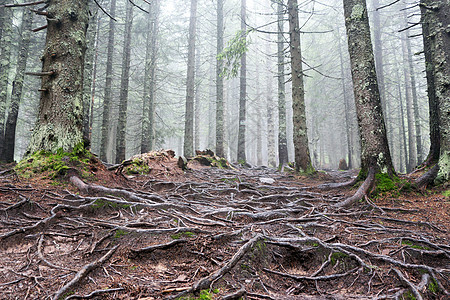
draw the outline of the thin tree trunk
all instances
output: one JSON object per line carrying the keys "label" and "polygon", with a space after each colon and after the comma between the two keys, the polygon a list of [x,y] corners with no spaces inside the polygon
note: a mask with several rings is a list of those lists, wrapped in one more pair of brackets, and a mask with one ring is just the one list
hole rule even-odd
{"label": "thin tree trunk", "polygon": [[[221,157],[225,157],[224,148],[224,106],[223,83],[223,79],[221,75],[223,67],[223,63],[221,59],[216,59],[216,148],[216,152],[217,156]],[[217,56],[223,51],[223,34],[224,30],[223,19],[223,8],[224,0],[217,0]]]}
{"label": "thin tree trunk", "polygon": [[262,104],[260,80],[260,64],[256,64],[256,95],[255,99],[256,107],[256,118],[254,119],[256,123],[256,164],[259,166],[263,165],[262,158],[262,127],[261,108]]}
{"label": "thin tree trunk", "polygon": [[159,24],[159,7],[160,3],[159,0],[153,0],[150,5],[150,14],[148,20],[146,54],[145,71],[144,78],[146,79],[144,83],[143,104],[142,138],[141,139],[141,153],[145,153],[150,151],[153,149],[154,139],[154,122],[155,106],[154,104],[155,100],[156,70],[157,48],[157,39]]}
{"label": "thin tree trunk", "polygon": [[90,117],[91,113],[92,87],[94,62],[96,49],[96,40],[98,19],[97,16],[98,6],[92,2],[90,6],[90,12],[91,12],[87,34],[87,48],[85,58],[84,78],[83,87],[84,91],[83,92],[84,96],[83,103],[83,135],[85,141],[90,141],[91,131],[90,125],[92,121]]}
{"label": "thin tree trunk", "polygon": [[374,49],[377,77],[378,84],[379,88],[383,112],[385,119],[387,115],[386,104],[385,90],[384,75],[383,56],[383,52],[381,34],[380,11],[375,10],[380,7],[379,0],[373,0],[373,4],[374,10],[373,14],[374,34]]}
{"label": "thin tree trunk", "polygon": [[[237,160],[241,163],[246,162],[246,105],[246,99],[247,95],[246,88],[247,83],[246,82],[247,71],[246,62],[246,53],[244,53],[241,58],[240,77],[240,84],[239,107],[239,120],[238,139]],[[241,34],[245,36],[246,34],[246,0],[241,0],[241,15],[240,13],[241,21]]]}
{"label": "thin tree trunk", "polygon": [[126,9],[125,30],[124,43],[123,47],[122,68],[121,81],[119,101],[119,117],[117,127],[117,129],[116,160],[115,158],[116,163],[122,162],[126,157],[126,132],[127,118],[128,96],[129,78],[131,43],[131,34],[133,19],[133,7],[131,3],[127,1]]}
{"label": "thin tree trunk", "polygon": [[292,79],[292,95],[293,119],[294,131],[293,135],[294,139],[295,159],[296,170],[301,172],[310,173],[315,171],[312,165],[309,152],[309,146],[307,132],[305,102],[302,61],[300,35],[297,0],[288,0],[289,27]]}
{"label": "thin tree trunk", "polygon": [[277,45],[278,89],[278,116],[279,120],[278,139],[278,145],[279,165],[282,166],[288,163],[287,131],[286,116],[286,89],[285,85],[284,64],[284,46],[285,46],[283,33],[284,27],[284,6],[281,0],[277,4]]}
{"label": "thin tree trunk", "polygon": [[[107,162],[108,135],[109,131],[110,119],[110,106],[112,98],[112,89],[113,71],[113,67],[115,36],[115,20],[110,19],[109,23],[108,38],[107,54],[106,67],[106,74],[104,95],[103,104],[103,111],[101,129],[100,159]],[[116,5],[116,0],[111,0],[111,5],[109,13],[113,16],[115,15]]]}
{"label": "thin tree trunk", "polygon": [[[414,119],[412,98],[411,89],[411,83],[410,74],[407,67],[408,63],[407,52],[406,53],[405,41],[402,41],[403,59],[403,69],[405,85],[406,109],[407,115],[408,137],[409,163],[408,161],[407,171],[408,173],[412,171],[415,167],[417,163],[417,157],[415,140],[415,136]],[[407,36],[404,35],[403,39],[407,39]]]}
{"label": "thin tree trunk", "polygon": [[[200,147],[200,119],[201,105],[200,100],[201,102],[200,92],[201,84],[200,86],[201,81],[199,80],[199,76],[197,75],[197,79],[195,84],[195,88],[194,111],[194,149],[201,150]],[[197,47],[196,52],[195,74],[200,74],[201,57],[200,48],[201,47]]]}
{"label": "thin tree trunk", "polygon": [[349,101],[347,95],[347,91],[345,81],[344,63],[343,58],[341,42],[341,37],[339,33],[339,28],[338,31],[338,44],[340,63],[340,68],[342,88],[344,105],[345,113],[346,140],[347,146],[347,163],[348,169],[353,169],[352,158],[352,154],[351,133],[351,129],[352,125],[350,121],[350,111],[349,113],[350,108]]}
{"label": "thin tree trunk", "polygon": [[28,10],[24,10],[22,18],[22,22],[20,32],[21,37],[19,45],[19,51],[17,61],[17,66],[15,79],[14,79],[9,111],[5,131],[5,144],[3,161],[14,161],[15,137],[17,120],[20,102],[22,97],[23,86],[26,67],[28,58],[33,16],[32,12]]}
{"label": "thin tree trunk", "polygon": [[[272,82],[272,77],[271,72],[267,72],[266,87],[267,88],[266,93],[267,121],[268,141],[267,145],[268,153],[268,166],[275,168],[277,164],[276,156],[275,123],[275,106],[273,102],[272,91],[273,91]],[[271,62],[268,55],[266,58],[266,69],[271,71]],[[266,53],[271,53],[271,48],[269,42],[266,45]],[[270,38],[268,35],[268,41]]]}
{"label": "thin tree trunk", "polygon": [[[406,173],[408,168],[409,158],[407,148],[407,141],[405,127],[405,123],[404,121],[405,119],[403,107],[402,92],[401,85],[399,82],[398,86],[399,108],[399,128],[400,144],[403,150],[403,155],[400,155],[400,161],[405,164],[404,165],[405,169],[401,168],[401,172],[403,169]],[[400,75],[397,69],[397,77],[398,79]]]}
{"label": "thin tree trunk", "polygon": [[194,136],[194,109],[195,75],[195,51],[196,29],[197,0],[191,0],[190,17],[189,29],[188,52],[187,78],[186,97],[185,121],[184,136],[184,156],[188,157],[192,157],[194,154],[194,147],[193,142]]}
{"label": "thin tree trunk", "polygon": [[3,159],[3,154],[5,143],[5,116],[7,100],[9,83],[8,79],[11,66],[10,59],[11,54],[13,45],[12,44],[13,37],[12,26],[12,9],[4,9],[2,21],[3,21],[2,32],[2,38],[0,42],[0,53],[1,57],[0,64],[0,161],[4,160]]}

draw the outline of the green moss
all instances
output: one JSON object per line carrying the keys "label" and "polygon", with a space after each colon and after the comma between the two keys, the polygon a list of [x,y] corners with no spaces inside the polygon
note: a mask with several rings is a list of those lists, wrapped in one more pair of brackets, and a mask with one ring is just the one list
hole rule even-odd
{"label": "green moss", "polygon": [[412,190],[412,186],[410,182],[406,180],[398,178],[396,175],[390,176],[386,173],[378,173],[375,175],[376,181],[376,187],[374,193],[377,196],[382,196],[387,195],[397,197],[399,196],[401,192],[408,192]]}
{"label": "green moss", "polygon": [[171,236],[172,239],[177,240],[175,239],[180,239],[183,235],[189,237],[190,237],[190,238],[195,236],[195,233],[191,232],[188,231],[188,232],[179,233],[172,235]]}
{"label": "green moss", "polygon": [[131,164],[127,166],[124,168],[124,172],[129,175],[136,174],[148,174],[151,170],[147,163],[141,158],[136,158],[132,160]]}
{"label": "green moss", "polygon": [[426,250],[431,250],[431,248],[423,246],[413,244],[413,242],[408,240],[402,240],[402,245],[406,245],[410,247],[415,249]]}
{"label": "green moss", "polygon": [[447,190],[443,192],[442,195],[447,198],[450,198],[450,190]]}
{"label": "green moss", "polygon": [[[187,296],[189,297],[182,297],[178,299],[183,300],[213,300],[213,296],[209,291],[205,289],[206,290],[201,290],[199,297],[193,297]],[[218,289],[215,289],[213,292],[213,293],[217,293],[219,292]],[[217,290],[217,292],[215,291]]]}
{"label": "green moss", "polygon": [[128,232],[124,230],[119,229],[117,230],[116,231],[114,237],[115,238],[117,239],[122,237],[123,236],[128,234]]}
{"label": "green moss", "polygon": [[429,291],[434,294],[438,294],[440,291],[439,287],[435,279],[433,277],[427,287],[428,291]]}
{"label": "green moss", "polygon": [[416,300],[415,296],[409,291],[408,291],[403,295],[404,297],[404,299],[409,300]]}
{"label": "green moss", "polygon": [[206,157],[209,162],[210,162],[211,166],[216,167],[222,169],[230,169],[228,161],[224,158],[220,158],[215,156],[216,157]]}
{"label": "green moss", "polygon": [[344,253],[340,252],[334,252],[331,256],[331,261],[332,265],[335,265],[338,260],[343,258],[348,257],[348,255]]}
{"label": "green moss", "polygon": [[84,148],[84,143],[78,143],[71,152],[66,152],[61,148],[56,151],[56,153],[52,153],[47,151],[38,151],[20,161],[15,168],[16,173],[21,177],[28,178],[37,174],[47,173],[47,177],[53,179],[66,174],[67,170],[74,168],[80,169],[88,174],[90,158],[92,158],[92,154]]}

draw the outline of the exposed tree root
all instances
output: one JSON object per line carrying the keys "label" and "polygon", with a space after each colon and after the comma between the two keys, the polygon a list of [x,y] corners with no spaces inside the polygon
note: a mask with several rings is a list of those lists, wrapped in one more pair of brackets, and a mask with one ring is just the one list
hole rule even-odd
{"label": "exposed tree root", "polygon": [[439,171],[439,165],[437,164],[436,163],[433,167],[421,176],[415,180],[415,184],[417,187],[418,188],[425,188],[433,183],[436,178]]}
{"label": "exposed tree root", "polygon": [[53,296],[53,300],[58,300],[63,295],[69,291],[83,279],[87,276],[87,274],[93,270],[101,265],[111,257],[118,247],[119,246],[116,246],[111,249],[103,256],[99,259],[95,261],[84,266],[77,273],[73,279],[57,291],[55,295]]}
{"label": "exposed tree root", "polygon": [[364,198],[364,196],[368,194],[371,189],[373,188],[375,181],[375,169],[371,167],[368,171],[368,174],[366,179],[358,189],[354,195],[350,197],[343,201],[336,204],[335,207],[348,207],[355,203],[356,202]]}

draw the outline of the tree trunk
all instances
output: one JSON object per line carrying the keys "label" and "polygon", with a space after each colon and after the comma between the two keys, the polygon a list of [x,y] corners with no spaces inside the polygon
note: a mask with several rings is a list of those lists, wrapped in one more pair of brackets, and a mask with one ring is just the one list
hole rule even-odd
{"label": "tree trunk", "polygon": [[432,45],[432,40],[430,36],[429,12],[426,8],[426,2],[422,1],[421,12],[422,35],[423,37],[425,61],[426,67],[427,89],[429,108],[430,145],[430,150],[425,163],[428,164],[433,164],[438,161],[440,153],[440,133],[438,111],[438,104],[436,95],[436,91],[434,73]]}
{"label": "tree trunk", "polygon": [[[438,122],[440,131],[440,153],[438,163],[439,170],[435,179],[436,184],[449,182],[450,178],[450,83],[450,35],[448,31],[450,27],[450,5],[449,1],[439,1],[421,0],[421,6],[423,17],[422,21],[426,24],[428,35],[424,37],[430,46],[432,69],[434,80],[438,112],[437,114],[438,120],[430,120],[430,122]],[[430,117],[435,116],[430,113]]]}
{"label": "tree trunk", "polygon": [[84,139],[90,141],[91,133],[91,118],[92,88],[94,63],[96,48],[96,44],[97,28],[98,20],[97,15],[98,7],[95,3],[91,2],[90,9],[91,14],[90,16],[89,25],[87,33],[87,48],[85,58],[84,78],[83,87],[84,91],[83,93],[84,97],[83,102],[83,133]]}
{"label": "tree trunk", "polygon": [[[113,62],[115,39],[115,21],[111,18],[109,22],[108,39],[107,53],[106,68],[106,74],[104,95],[103,104],[103,111],[101,129],[100,159],[103,161],[107,161],[108,135],[110,122],[109,118],[110,114],[110,106],[112,98],[112,91],[113,69]],[[116,0],[111,0],[110,14],[113,16],[115,15],[116,5]]]}
{"label": "tree trunk", "polygon": [[[247,71],[246,62],[246,55],[245,51],[241,58],[240,77],[240,85],[239,108],[239,120],[238,137],[238,141],[237,158],[238,162],[242,163],[246,161],[246,155],[245,151],[246,145],[246,99],[247,95],[246,88],[246,76]],[[241,0],[241,34],[246,36],[246,0]]]}
{"label": "tree trunk", "polygon": [[32,12],[28,10],[23,10],[22,22],[20,32],[21,37],[19,45],[19,51],[17,61],[17,66],[15,79],[14,79],[9,111],[5,131],[5,146],[3,156],[3,160],[8,161],[14,161],[15,137],[17,120],[20,102],[22,97],[24,78],[28,57],[31,34],[31,30],[33,18]]}
{"label": "tree trunk", "polygon": [[194,154],[194,147],[193,142],[194,136],[194,109],[195,75],[195,51],[196,29],[196,24],[197,4],[197,0],[191,0],[190,17],[189,29],[188,52],[187,78],[186,97],[185,123],[184,134],[184,157],[192,157]]}
{"label": "tree trunk", "polygon": [[277,5],[277,43],[278,85],[278,116],[279,120],[278,139],[278,145],[279,165],[282,166],[288,163],[287,131],[286,116],[286,89],[285,85],[284,64],[284,38],[283,34],[284,26],[284,6],[281,0]]}
{"label": "tree trunk", "polygon": [[[196,79],[195,86],[194,111],[194,150],[201,150],[200,143],[200,122],[201,116],[200,118],[201,109],[200,84],[200,80]],[[200,47],[197,47],[196,52],[195,74],[200,74],[201,58]],[[196,75],[197,78],[200,76]]]}
{"label": "tree trunk", "polygon": [[157,44],[157,39],[159,28],[159,7],[160,3],[159,0],[153,0],[150,5],[150,14],[148,18],[147,39],[145,70],[144,78],[146,79],[144,83],[143,104],[143,119],[142,128],[141,149],[141,153],[145,153],[151,151],[154,145],[154,135],[155,95],[156,76]]}
{"label": "tree trunk", "polygon": [[4,9],[2,21],[3,21],[2,32],[2,38],[0,41],[0,53],[1,57],[0,64],[0,161],[3,160],[3,154],[5,143],[5,130],[4,132],[6,106],[7,102],[8,91],[9,81],[8,82],[10,67],[11,69],[10,58],[11,54],[13,45],[12,44],[13,35],[12,28],[12,9]]}
{"label": "tree trunk", "polygon": [[385,126],[381,106],[375,64],[370,36],[370,31],[365,0],[343,0],[344,6],[345,22],[347,30],[348,42],[348,46],[350,57],[356,108],[358,121],[361,137],[361,169],[359,178],[370,178],[369,174],[384,173],[392,176],[394,172],[387,140]]}
{"label": "tree trunk", "polygon": [[256,64],[256,80],[255,84],[256,94],[254,103],[256,104],[256,108],[255,110],[256,116],[255,120],[256,124],[255,123],[256,129],[256,164],[259,166],[263,165],[262,158],[262,125],[263,121],[261,117],[260,117],[262,114],[261,110],[261,106],[263,105],[261,94],[260,75],[260,64]]}
{"label": "tree trunk", "polygon": [[47,10],[48,14],[47,23],[48,23],[45,50],[42,58],[43,64],[42,72],[49,75],[42,75],[41,96],[37,123],[34,129],[27,154],[33,153],[39,150],[44,150],[54,152],[61,148],[66,151],[70,151],[76,146],[83,142],[83,74],[86,45],[86,34],[89,18],[89,8],[87,0],[49,0]]}
{"label": "tree trunk", "polygon": [[292,100],[294,133],[293,133],[295,153],[295,165],[298,172],[310,173],[315,171],[312,165],[309,152],[306,119],[304,89],[302,63],[299,22],[298,13],[298,7],[297,0],[288,0],[289,27],[292,79]]}
{"label": "tree trunk", "polygon": [[[224,106],[223,83],[223,77],[220,75],[222,71],[223,67],[223,61],[219,59],[216,59],[216,150],[216,155],[220,157],[224,157]],[[224,30],[223,19],[223,8],[224,0],[218,0],[217,3],[217,56],[223,51],[223,34]]]}
{"label": "tree trunk", "polygon": [[[399,82],[398,86],[399,108],[399,120],[400,120],[398,128],[399,128],[400,146],[401,146],[403,151],[403,156],[401,153],[400,157],[401,165],[404,163],[405,168],[403,170],[402,166],[399,170],[407,172],[409,160],[408,156],[407,145],[407,140],[405,130],[405,124],[404,120],[405,120],[403,107],[402,92],[401,86]],[[397,78],[401,78],[398,76],[400,76],[398,70],[397,71]]]}
{"label": "tree trunk", "polygon": [[385,119],[387,115],[386,104],[385,90],[384,77],[383,54],[381,34],[380,12],[376,10],[380,5],[378,0],[372,0],[374,9],[373,15],[374,35],[374,50],[376,67],[377,79],[380,93],[380,97],[382,105],[383,112]]}
{"label": "tree trunk", "polygon": [[[414,119],[412,98],[410,72],[409,74],[407,66],[408,64],[408,59],[405,45],[405,41],[402,41],[403,67],[405,86],[406,109],[407,115],[408,139],[409,161],[407,167],[407,173],[411,172],[415,167],[417,163],[416,143],[415,136]],[[406,34],[402,38],[407,39]]]}
{"label": "tree trunk", "polygon": [[133,19],[133,7],[131,3],[127,1],[126,9],[125,30],[124,43],[123,47],[122,68],[121,81],[119,101],[119,117],[117,127],[117,129],[116,160],[115,158],[116,163],[121,163],[126,157],[126,134],[127,116],[128,98],[129,78],[131,43],[131,34]]}

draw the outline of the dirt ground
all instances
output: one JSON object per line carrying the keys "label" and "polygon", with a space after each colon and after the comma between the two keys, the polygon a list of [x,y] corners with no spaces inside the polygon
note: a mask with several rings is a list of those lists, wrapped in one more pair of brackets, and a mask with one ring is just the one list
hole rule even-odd
{"label": "dirt ground", "polygon": [[56,179],[47,179],[41,173],[24,180],[9,170],[11,165],[0,165],[0,299],[279,299],[449,299],[450,251],[449,239],[450,217],[450,199],[443,196],[442,189],[387,194],[361,202],[349,209],[338,208],[334,205],[352,194],[352,189],[323,190],[316,187],[322,183],[347,181],[357,174],[353,171],[333,171],[308,178],[295,176],[264,167],[222,169],[190,163],[187,171],[180,170],[174,157],[165,155],[147,160],[149,175],[132,174],[121,167],[109,171],[99,163],[90,166],[91,176],[80,178],[72,174]]}

